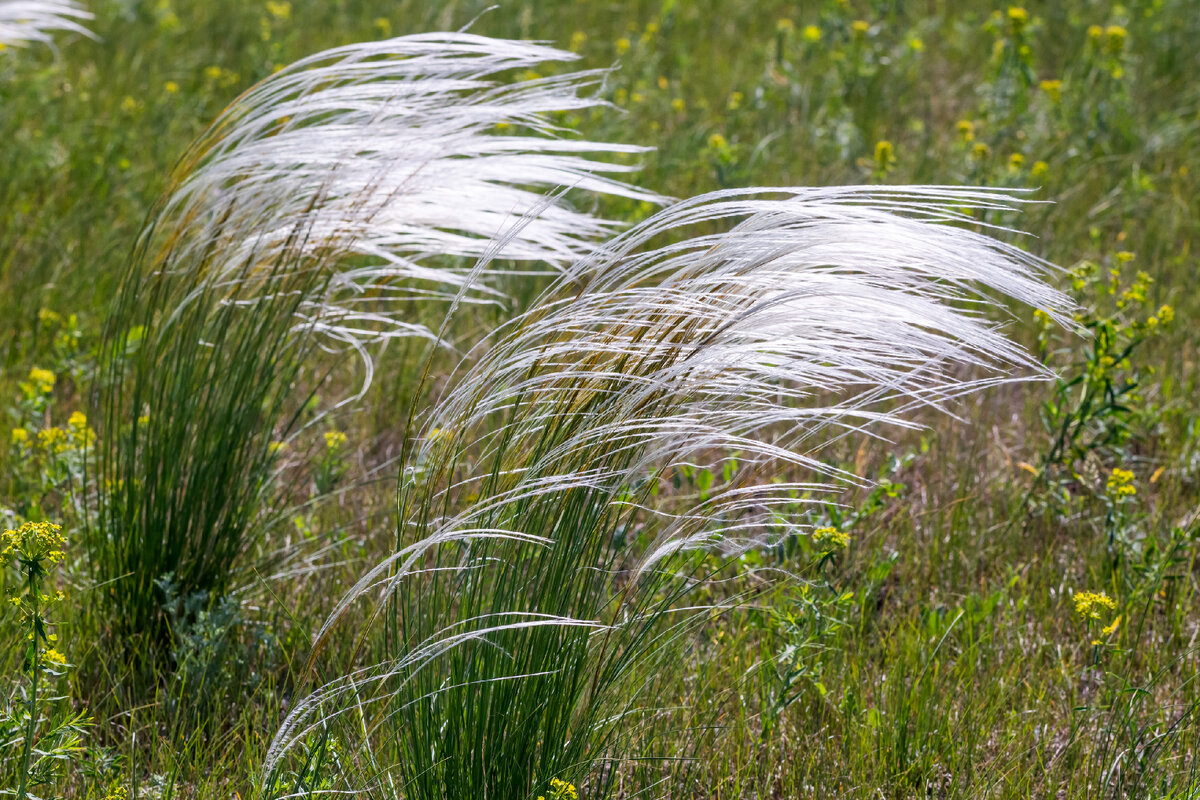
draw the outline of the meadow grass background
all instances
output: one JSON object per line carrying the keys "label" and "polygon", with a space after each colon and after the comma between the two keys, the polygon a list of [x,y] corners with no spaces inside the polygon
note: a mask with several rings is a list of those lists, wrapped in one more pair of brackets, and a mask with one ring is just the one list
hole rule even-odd
{"label": "meadow grass background", "polygon": [[[593,139],[655,145],[635,182],[678,198],[721,187],[892,183],[981,184],[1028,188],[1042,204],[984,221],[1030,232],[1002,236],[1069,269],[1058,281],[1081,301],[1085,321],[1133,338],[1127,322],[1153,315],[1162,324],[1122,362],[1023,313],[1006,324],[1063,376],[1061,394],[1052,383],[999,387],[962,401],[958,420],[929,417],[930,429],[884,441],[844,441],[821,454],[831,462],[880,479],[880,487],[839,498],[825,521],[851,534],[848,547],[823,549],[806,540],[745,556],[740,566],[793,571],[805,580],[755,586],[755,601],[702,627],[681,662],[663,666],[664,705],[685,708],[657,751],[687,758],[631,763],[616,792],[679,797],[1157,797],[1200,797],[1200,596],[1196,253],[1200,222],[1200,12],[1190,0],[1150,0],[1119,5],[1070,0],[1026,6],[965,2],[506,2],[486,14],[487,2],[120,2],[92,2],[97,41],[59,35],[57,48],[0,51],[0,401],[6,427],[65,428],[71,412],[86,408],[100,332],[137,237],[178,156],[230,100],[280,66],[326,47],[392,35],[470,27],[476,34],[544,40],[579,53],[582,67],[617,66],[600,91],[617,107],[561,120]],[[64,797],[106,797],[116,784],[138,797],[249,797],[257,792],[257,769],[281,716],[311,682],[354,665],[359,620],[344,621],[309,673],[309,638],[347,587],[390,549],[397,409],[417,376],[383,360],[365,414],[346,428],[347,442],[290,455],[292,514],[242,565],[229,598],[166,597],[175,627],[173,656],[147,677],[137,647],[112,637],[76,548],[64,568],[60,635],[72,668],[57,691],[94,720],[54,789]],[[71,520],[82,467],[6,436],[0,452],[0,504],[21,516]],[[1135,392],[1089,418],[1068,457],[1053,457],[1052,423],[1096,369],[1140,380]],[[58,377],[48,401],[33,409],[21,385],[36,366]],[[1117,607],[1092,621],[1076,612],[1074,594],[1105,591]],[[632,222],[649,210],[629,201],[600,199],[599,211]],[[1108,483],[1114,468],[1131,470],[1137,494],[1117,500]],[[9,697],[21,682],[16,646],[0,661]],[[338,489],[333,500],[306,506],[315,484]],[[17,642],[16,618],[0,616],[0,638]],[[488,329],[506,312],[484,309],[474,323]],[[679,474],[677,484],[715,479]],[[535,280],[512,291],[533,297]]]}

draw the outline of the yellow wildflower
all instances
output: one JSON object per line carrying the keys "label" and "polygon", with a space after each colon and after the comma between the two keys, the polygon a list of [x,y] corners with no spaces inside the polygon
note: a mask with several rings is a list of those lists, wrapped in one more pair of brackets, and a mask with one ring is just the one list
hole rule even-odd
{"label": "yellow wildflower", "polygon": [[336,430],[324,433],[324,437],[327,449],[333,451],[338,450],[345,445],[347,441],[347,437],[345,433]]}
{"label": "yellow wildflower", "polygon": [[57,454],[65,452],[70,447],[68,434],[64,429],[56,427],[52,427],[40,431],[37,436],[38,443],[45,451]]}
{"label": "yellow wildflower", "polygon": [[677,98],[679,97],[673,99],[671,105],[673,110],[677,112],[683,112],[686,108],[686,104],[683,98]]}
{"label": "yellow wildflower", "polygon": [[623,55],[630,49],[631,43],[629,39],[623,36],[616,41],[616,50],[618,55]]}
{"label": "yellow wildflower", "polygon": [[1024,165],[1024,156],[1020,153],[1014,153],[1010,155],[1009,164],[1011,170],[1017,171]]}
{"label": "yellow wildflower", "polygon": [[790,34],[794,29],[794,22],[788,18],[781,18],[777,21],[776,28],[777,33],[784,34]]}
{"label": "yellow wildflower", "polygon": [[269,14],[276,19],[285,21],[289,19],[291,15],[292,9],[291,3],[286,0],[267,0],[266,4],[266,8]]}
{"label": "yellow wildflower", "polygon": [[1040,178],[1046,175],[1048,171],[1048,166],[1047,162],[1038,159],[1031,168],[1031,176],[1035,178]]}
{"label": "yellow wildflower", "polygon": [[991,155],[991,150],[989,146],[982,142],[977,142],[972,149],[972,156],[978,160],[982,160],[987,158]]}
{"label": "yellow wildflower", "polygon": [[575,785],[557,778],[553,778],[550,783],[552,800],[578,800],[578,795]]}
{"label": "yellow wildflower", "polygon": [[895,165],[896,161],[894,146],[889,140],[879,140],[875,146],[874,153],[875,169],[879,174],[884,175]]}
{"label": "yellow wildflower", "polygon": [[26,429],[17,427],[19,428],[13,428],[11,432],[11,439],[13,445],[24,446],[29,442],[29,435]]}
{"label": "yellow wildflower", "polygon": [[975,124],[971,121],[967,119],[961,119],[956,124],[957,131],[961,140],[965,142],[973,141],[975,134]]}
{"label": "yellow wildflower", "polygon": [[814,43],[819,42],[822,36],[821,30],[818,26],[810,24],[805,27],[802,32],[802,36],[806,41]]}
{"label": "yellow wildflower", "polygon": [[1112,611],[1116,609],[1116,603],[1102,591],[1098,593],[1085,591],[1074,594],[1074,604],[1076,613],[1087,619],[1099,619],[1104,610]]}
{"label": "yellow wildflower", "polygon": [[832,526],[826,526],[815,529],[812,535],[815,544],[827,546],[830,550],[839,549],[844,549],[849,546],[850,539],[850,535]]}
{"label": "yellow wildflower", "polygon": [[852,30],[856,36],[864,36],[870,31],[870,25],[867,21],[859,19],[854,21],[851,26]]}
{"label": "yellow wildflower", "polygon": [[1049,98],[1052,102],[1057,103],[1061,101],[1063,84],[1061,80],[1058,79],[1040,80],[1039,87]]}
{"label": "yellow wildflower", "polygon": [[0,567],[16,559],[18,552],[24,561],[35,561],[44,560],[50,563],[56,563],[63,558],[67,539],[62,535],[60,526],[50,522],[27,522],[15,530],[6,530],[0,538]]}
{"label": "yellow wildflower", "polygon": [[1007,18],[1009,23],[1010,29],[1014,36],[1022,33],[1028,22],[1028,12],[1023,7],[1010,6],[1007,11]]}
{"label": "yellow wildflower", "polygon": [[40,394],[47,394],[52,391],[56,382],[56,376],[49,370],[39,368],[35,367],[30,370],[29,376],[29,380],[33,386],[37,388]]}
{"label": "yellow wildflower", "polygon": [[570,40],[569,49],[574,52],[580,51],[587,40],[587,35],[585,32],[577,30],[572,35]]}
{"label": "yellow wildflower", "polygon": [[1094,44],[1098,44],[1104,35],[1104,29],[1098,25],[1090,25],[1087,30],[1087,34],[1090,41]]}
{"label": "yellow wildflower", "polygon": [[1173,319],[1174,312],[1171,306],[1164,304],[1158,311],[1156,315],[1161,323],[1170,323]]}
{"label": "yellow wildflower", "polygon": [[1133,484],[1134,476],[1132,471],[1114,467],[1106,482],[1106,494],[1113,498],[1131,497],[1136,494],[1137,490]]}
{"label": "yellow wildflower", "polygon": [[42,656],[45,661],[56,666],[65,666],[67,662],[65,656],[60,652],[54,648],[50,648],[45,650]]}
{"label": "yellow wildflower", "polygon": [[164,85],[164,90],[169,94],[173,94],[179,92],[179,86],[177,82],[173,81],[166,81]]}
{"label": "yellow wildflower", "polygon": [[378,17],[373,21],[373,25],[381,37],[390,37],[392,30],[392,26],[390,20],[386,17]]}
{"label": "yellow wildflower", "polygon": [[1121,621],[1121,617],[1119,614],[1111,624],[1103,628],[1101,632],[1102,636],[1106,638],[1112,635],[1118,628]]}
{"label": "yellow wildflower", "polygon": [[1120,52],[1124,47],[1127,36],[1127,30],[1123,27],[1119,25],[1110,25],[1105,30],[1107,49],[1114,54]]}

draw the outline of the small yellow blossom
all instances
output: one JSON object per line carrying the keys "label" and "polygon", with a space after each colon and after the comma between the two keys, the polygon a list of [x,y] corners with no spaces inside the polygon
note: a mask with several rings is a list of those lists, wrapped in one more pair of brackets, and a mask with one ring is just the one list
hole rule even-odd
{"label": "small yellow blossom", "polygon": [[738,109],[744,99],[744,94],[739,91],[733,91],[730,96],[727,103],[727,108],[732,111]]}
{"label": "small yellow blossom", "polygon": [[972,156],[978,160],[983,160],[989,157],[991,153],[990,147],[986,144],[982,142],[977,142],[972,149]]}
{"label": "small yellow blossom", "polygon": [[284,0],[267,0],[266,4],[266,8],[269,14],[276,19],[285,21],[290,19],[292,11],[291,3]]}
{"label": "small yellow blossom", "polygon": [[1121,620],[1121,615],[1118,615],[1111,624],[1103,628],[1101,632],[1102,636],[1106,638],[1111,636],[1119,627]]}
{"label": "small yellow blossom", "polygon": [[975,124],[971,121],[967,119],[961,119],[956,124],[956,129],[961,140],[965,142],[973,141],[975,136]]}
{"label": "small yellow blossom", "polygon": [[1020,153],[1014,153],[1010,155],[1009,164],[1010,168],[1014,171],[1020,170],[1024,163],[1024,156]]}
{"label": "small yellow blossom", "polygon": [[1038,160],[1033,165],[1030,172],[1033,178],[1042,178],[1048,173],[1048,165],[1046,161]]}
{"label": "small yellow blossom", "polygon": [[1107,49],[1114,54],[1120,52],[1124,47],[1127,36],[1127,30],[1123,27],[1119,25],[1110,25],[1105,30]]}
{"label": "small yellow blossom", "polygon": [[1087,30],[1087,34],[1090,41],[1094,44],[1098,44],[1104,35],[1104,29],[1099,25],[1090,25]]}
{"label": "small yellow blossom", "polygon": [[792,32],[795,26],[793,21],[788,18],[780,18],[776,24],[776,32],[782,34],[788,34]]}
{"label": "small yellow blossom", "polygon": [[557,778],[553,778],[550,783],[551,789],[551,800],[578,800],[578,795],[575,785]]}
{"label": "small yellow blossom", "polygon": [[62,666],[66,665],[66,657],[60,652],[54,648],[50,648],[45,650],[42,656],[45,661],[56,666]]}
{"label": "small yellow blossom", "polygon": [[822,37],[821,29],[817,26],[811,24],[804,27],[802,34],[803,38],[807,41],[813,43],[819,42]]}
{"label": "small yellow blossom", "polygon": [[390,20],[386,17],[378,17],[373,22],[373,26],[380,36],[385,38],[391,36],[392,30],[392,26]]}
{"label": "small yellow blossom", "polygon": [[166,81],[164,85],[164,90],[169,94],[176,94],[179,90],[179,86],[177,82],[173,81]]}
{"label": "small yellow blossom", "polygon": [[569,45],[569,49],[574,52],[579,52],[588,39],[587,35],[585,32],[577,30],[572,34]]}
{"label": "small yellow blossom", "polygon": [[13,445],[24,446],[29,442],[29,435],[26,429],[18,427],[11,430],[11,439]]}
{"label": "small yellow blossom", "polygon": [[66,537],[62,535],[60,526],[49,522],[27,522],[15,530],[8,530],[0,535],[0,566],[4,566],[20,557],[24,561],[29,562],[43,560],[55,564],[65,556]]}
{"label": "small yellow blossom", "polygon": [[39,446],[48,452],[56,454],[62,453],[70,448],[69,437],[67,431],[58,427],[50,427],[39,432],[37,436]]}
{"label": "small yellow blossom", "polygon": [[1132,471],[1119,468],[1114,468],[1110,474],[1106,482],[1106,493],[1114,498],[1128,497],[1137,494],[1136,486],[1133,485],[1134,475]]}
{"label": "small yellow blossom", "polygon": [[718,133],[714,133],[709,136],[707,142],[709,148],[715,150],[724,150],[728,148],[728,142],[722,134]]}
{"label": "small yellow blossom", "polygon": [[660,90],[667,90],[669,87],[669,80],[664,76],[660,75],[657,80],[657,85]]}
{"label": "small yellow blossom", "polygon": [[844,549],[850,544],[850,535],[832,526],[826,526],[815,529],[812,535],[814,543],[818,545],[826,546],[830,549]]}
{"label": "small yellow blossom", "polygon": [[1063,84],[1061,80],[1057,79],[1041,80],[1038,87],[1046,94],[1052,102],[1057,103],[1061,101]]}
{"label": "small yellow blossom", "polygon": [[884,175],[895,165],[896,161],[894,146],[889,140],[879,140],[875,146],[874,153],[875,169],[879,174]]}
{"label": "small yellow blossom", "polygon": [[49,394],[53,389],[56,382],[56,376],[49,370],[39,368],[35,367],[30,370],[29,377],[30,383],[38,390],[40,394]]}
{"label": "small yellow blossom", "polygon": [[1164,324],[1170,323],[1173,319],[1174,313],[1172,307],[1165,304],[1161,306],[1156,315],[1159,321]]}
{"label": "small yellow blossom", "polygon": [[324,433],[324,437],[327,449],[332,451],[341,449],[347,443],[347,437],[345,433],[336,430]]}
{"label": "small yellow blossom", "polygon": [[623,37],[616,40],[616,50],[618,55],[623,55],[631,48],[631,41],[627,38]]}
{"label": "small yellow blossom", "polygon": [[1117,604],[1103,592],[1098,593],[1085,591],[1074,594],[1074,604],[1076,613],[1087,619],[1099,619],[1105,610],[1110,611],[1115,610]]}
{"label": "small yellow blossom", "polygon": [[1018,35],[1022,33],[1028,22],[1028,13],[1025,8],[1014,6],[1010,6],[1007,11],[1007,17],[1012,35]]}
{"label": "small yellow blossom", "polygon": [[910,49],[914,52],[920,53],[924,51],[925,47],[923,40],[918,37],[910,37],[907,43]]}
{"label": "small yellow blossom", "polygon": [[870,25],[867,21],[859,19],[854,21],[851,26],[852,30],[856,36],[864,36],[870,31]]}
{"label": "small yellow blossom", "polygon": [[686,108],[686,104],[683,98],[677,98],[679,97],[673,99],[671,105],[673,110],[677,112],[683,112]]}

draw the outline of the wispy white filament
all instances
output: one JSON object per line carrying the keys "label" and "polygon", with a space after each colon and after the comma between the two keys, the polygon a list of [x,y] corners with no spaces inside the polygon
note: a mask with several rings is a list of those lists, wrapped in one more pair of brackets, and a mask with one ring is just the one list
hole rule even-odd
{"label": "wispy white filament", "polygon": [[0,46],[23,46],[31,42],[50,44],[52,31],[69,31],[91,37],[92,35],[80,22],[94,18],[81,4],[72,0],[0,0]]}
{"label": "wispy white filament", "polygon": [[[334,277],[325,295],[306,302],[302,314],[328,338],[353,347],[377,337],[413,335],[412,322],[400,317],[400,300],[455,294],[465,283],[467,271],[428,261],[435,256],[479,257],[502,241],[492,256],[558,267],[591,253],[593,240],[611,234],[613,225],[561,201],[546,201],[546,192],[565,187],[657,202],[658,196],[601,174],[630,172],[634,166],[597,160],[596,155],[639,154],[646,148],[569,138],[552,115],[592,108],[601,102],[580,93],[604,75],[596,70],[529,79],[525,72],[544,63],[573,60],[573,54],[536,44],[492,39],[465,33],[408,36],[332,49],[294,63],[241,95],[217,120],[183,160],[179,184],[165,206],[159,229],[188,231],[185,240],[170,240],[170,262],[182,270],[202,261],[214,281],[227,275],[242,296],[283,260],[352,256]],[[484,282],[473,287],[476,297],[491,292]],[[262,264],[247,274],[246,263]],[[527,79],[509,84],[514,73]]]}

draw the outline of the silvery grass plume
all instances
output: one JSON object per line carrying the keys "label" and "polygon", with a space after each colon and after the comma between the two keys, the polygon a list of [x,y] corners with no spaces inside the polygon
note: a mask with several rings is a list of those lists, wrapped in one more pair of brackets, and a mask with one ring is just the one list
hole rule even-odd
{"label": "silvery grass plume", "polygon": [[643,148],[558,137],[552,114],[599,105],[580,93],[600,80],[599,72],[577,72],[508,84],[509,73],[576,56],[549,47],[458,33],[420,35],[336,48],[299,61],[262,81],[234,101],[186,153],[152,222],[143,233],[107,328],[101,392],[108,447],[101,456],[102,505],[95,563],[133,630],[156,618],[154,583],[170,572],[182,591],[222,591],[239,554],[252,542],[273,486],[274,440],[286,441],[313,420],[302,411],[324,386],[326,405],[356,399],[336,396],[328,373],[341,367],[338,359],[321,358],[321,350],[355,350],[362,356],[364,393],[373,368],[373,344],[398,337],[437,337],[422,325],[421,306],[431,298],[494,298],[493,269],[464,292],[460,258],[489,252],[502,259],[562,266],[587,254],[612,225],[544,193],[564,187],[651,201],[656,196],[599,174],[632,170],[593,156],[641,153]]}
{"label": "silvery grass plume", "polygon": [[5,46],[23,46],[31,42],[43,43],[52,46],[51,31],[69,31],[95,38],[81,22],[94,18],[82,5],[71,0],[0,0],[0,50]]}
{"label": "silvery grass plume", "polygon": [[[411,442],[400,497],[399,548],[350,590],[316,639],[317,651],[332,625],[357,598],[376,597],[393,659],[327,684],[295,707],[276,736],[265,765],[269,777],[286,774],[284,755],[322,735],[356,736],[375,790],[402,784],[404,798],[459,796],[522,798],[544,794],[550,778],[589,779],[589,796],[604,796],[618,770],[596,768],[609,759],[676,755],[639,751],[637,741],[653,727],[657,668],[714,607],[697,592],[729,556],[807,530],[801,501],[864,480],[822,463],[819,450],[836,437],[918,425],[921,409],[951,410],[956,398],[991,385],[1046,375],[1046,370],[987,319],[997,297],[1015,299],[1069,325],[1072,302],[1041,280],[1047,264],[983,233],[966,229],[976,211],[1008,208],[1017,200],[994,191],[929,187],[740,190],[707,195],[668,208],[571,266],[532,308],[501,329],[472,357]],[[688,496],[659,490],[676,468],[724,462],[734,467],[724,484]]]}
{"label": "silvery grass plume", "polygon": [[[591,251],[593,241],[610,235],[614,225],[560,202],[547,202],[545,192],[565,187],[658,203],[658,196],[602,175],[632,172],[633,166],[596,160],[595,155],[640,154],[648,148],[559,137],[552,115],[595,107],[603,103],[580,92],[598,82],[605,71],[572,72],[507,84],[497,83],[498,75],[578,58],[573,54],[534,43],[498,40],[465,33],[431,33],[335,48],[298,61],[240,96],[193,146],[183,161],[180,181],[161,214],[171,229],[187,231],[185,241],[171,241],[168,268],[190,270],[198,259],[220,275],[235,276],[240,297],[267,272],[239,273],[247,259],[275,265],[284,253],[303,258],[338,253],[359,259],[334,273],[323,295],[305,299],[298,311],[302,324],[313,324],[333,346],[348,345],[363,353],[363,345],[375,339],[423,333],[401,301],[431,297],[452,298],[465,284],[466,271],[427,261],[434,256],[492,257],[555,266],[568,264]],[[496,289],[476,280],[471,297],[494,297]],[[507,231],[514,231],[494,253],[494,242]]]}

